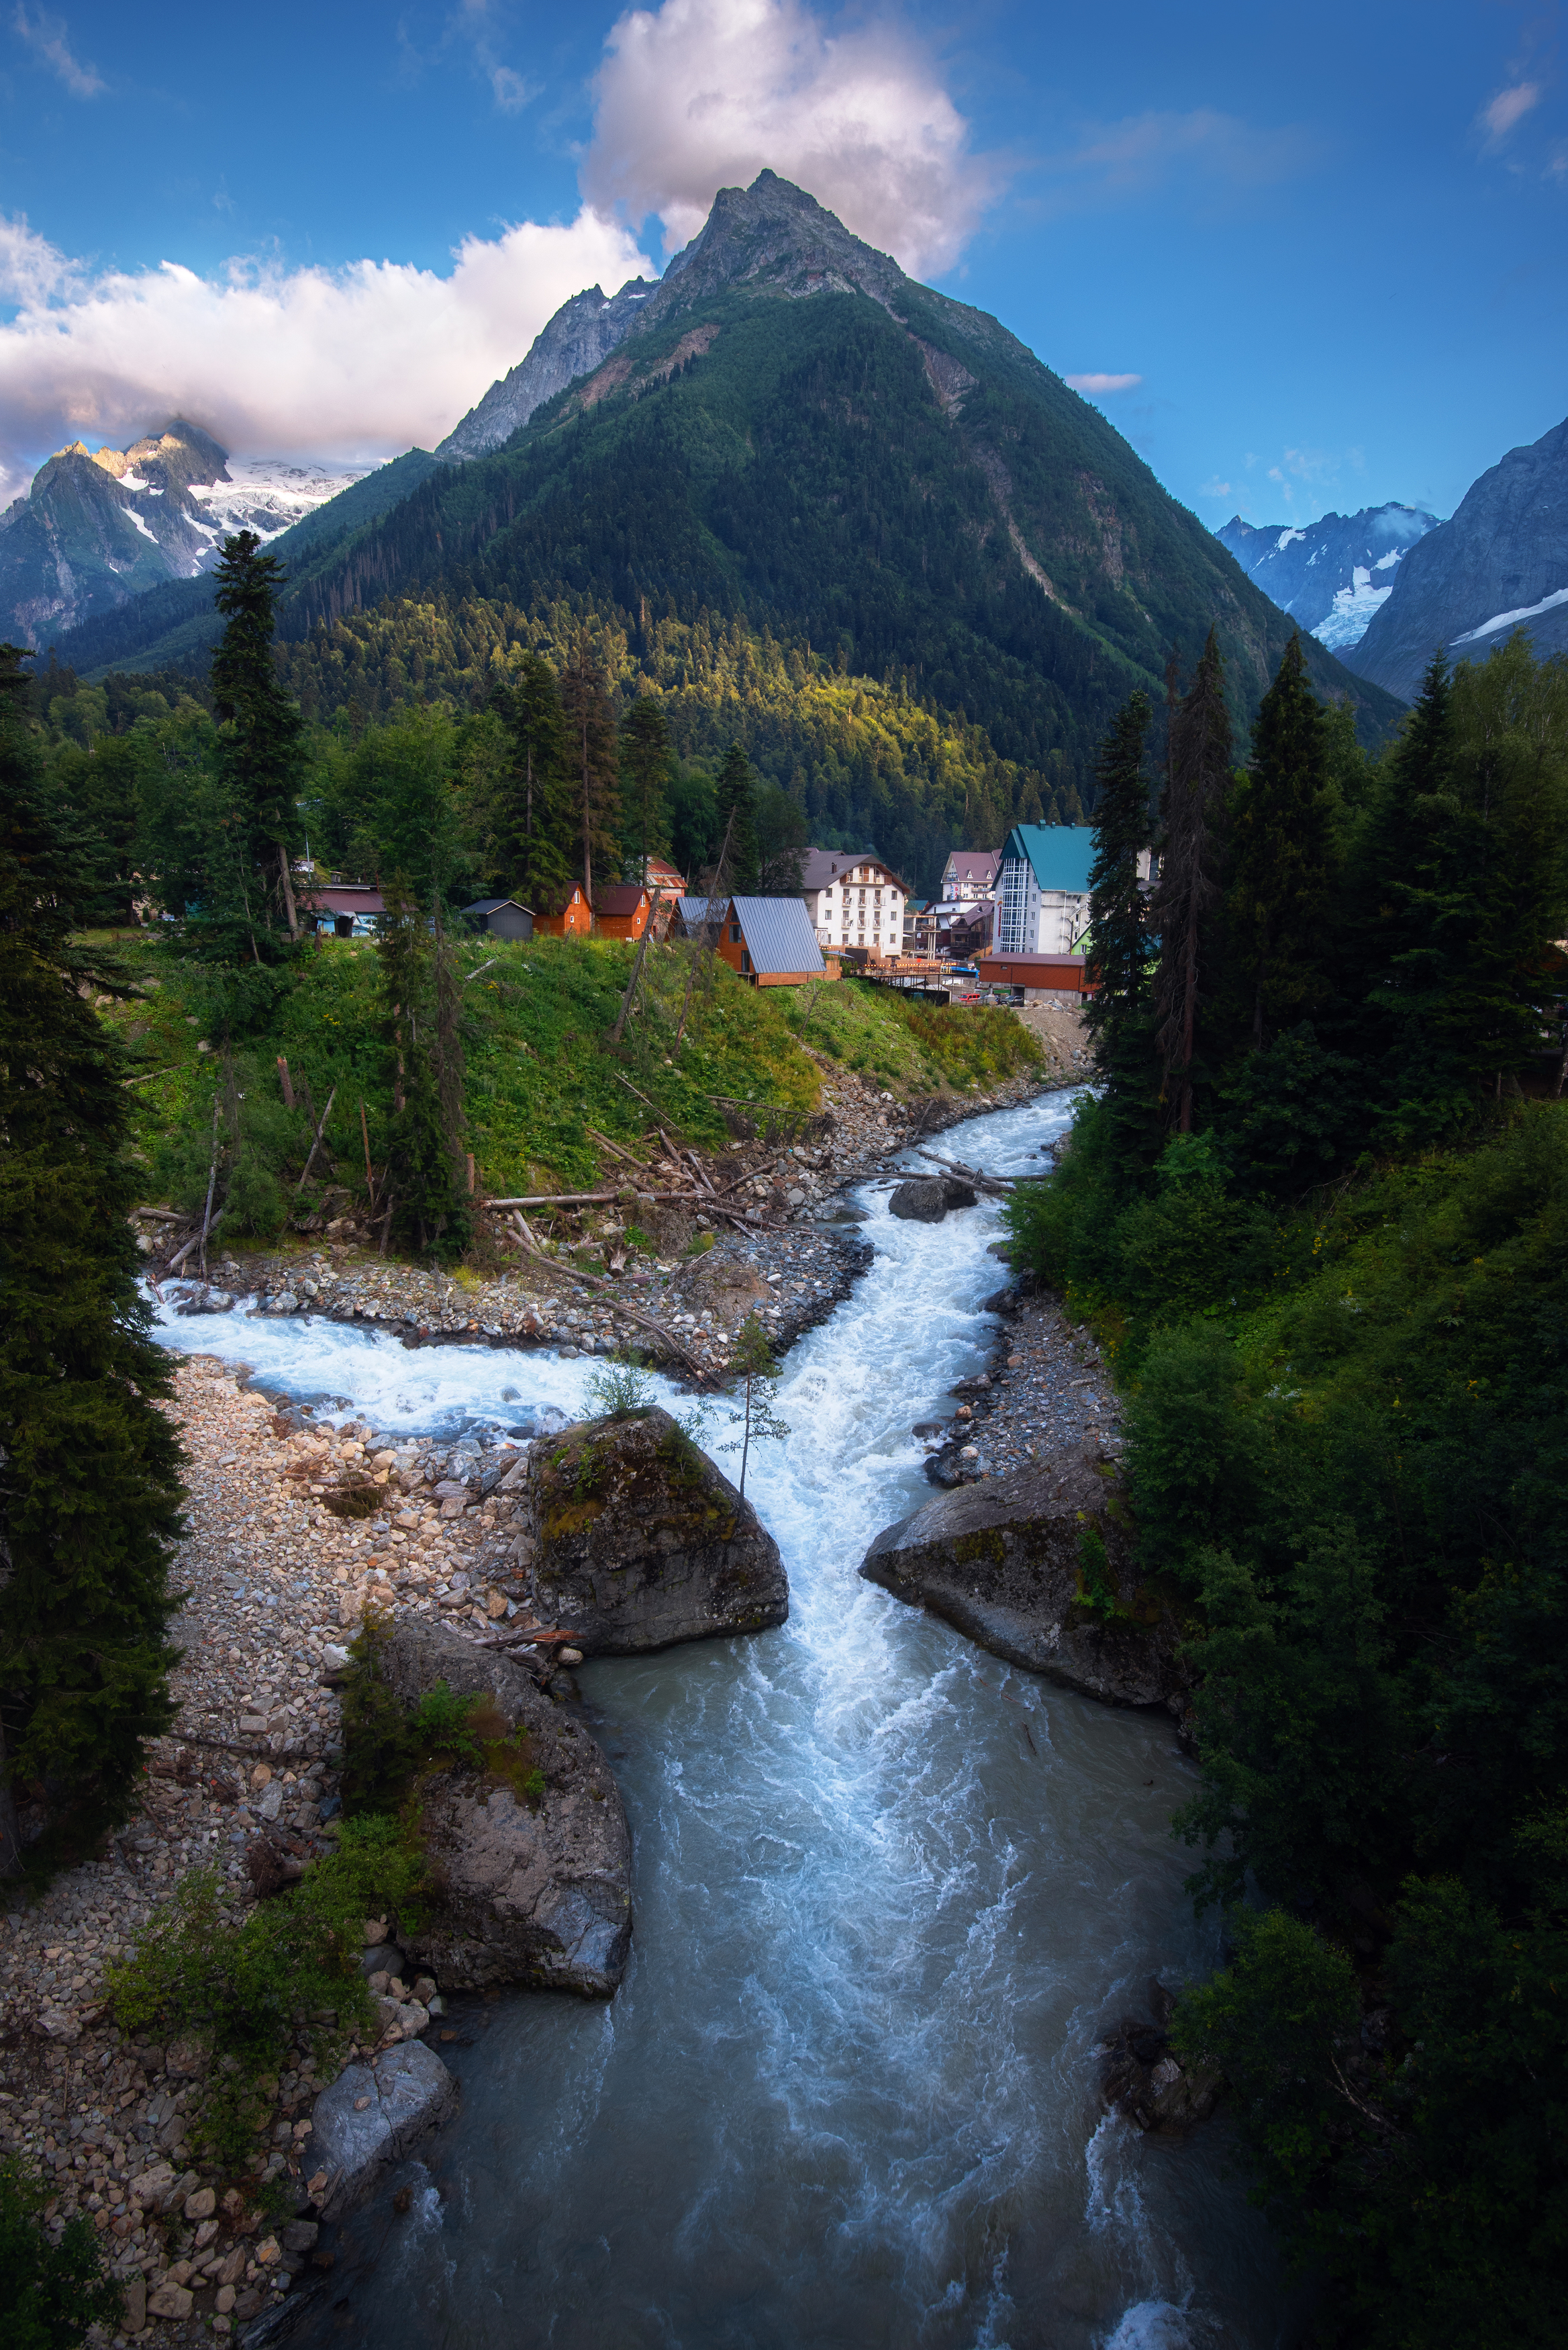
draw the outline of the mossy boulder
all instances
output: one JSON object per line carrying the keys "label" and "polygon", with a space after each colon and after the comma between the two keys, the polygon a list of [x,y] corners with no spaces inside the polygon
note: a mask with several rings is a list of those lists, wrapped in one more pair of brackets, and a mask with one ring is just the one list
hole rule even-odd
{"label": "mossy boulder", "polygon": [[778,1547],[735,1487],[663,1409],[653,1408],[574,1425],[530,1447],[524,1491],[525,1530],[517,1552],[530,1576],[529,1598],[541,1622],[570,1631],[586,1656],[641,1653],[691,1640],[763,1630],[788,1617],[788,1583]]}
{"label": "mossy boulder", "polygon": [[422,1926],[402,1930],[400,1946],[416,1968],[428,1968],[445,1990],[514,1983],[603,1998],[612,1996],[625,1970],[631,1932],[630,1838],[619,1794],[604,1754],[587,1730],[541,1692],[527,1669],[442,1627],[404,1621],[389,1637],[382,1670],[394,1697],[410,1711],[442,1681],[454,1698],[480,1700],[470,1721],[487,1757],[484,1768],[455,1767],[422,1773],[414,1791],[420,1835],[434,1889]]}
{"label": "mossy boulder", "polygon": [[947,1492],[876,1536],[859,1572],[900,1599],[940,1614],[976,1642],[1011,1662],[1099,1699],[1136,1706],[1164,1705],[1181,1717],[1187,1677],[1176,1659],[1179,1625],[1165,1597],[1140,1579],[1133,1555],[1131,1520],[1113,1473],[1092,1452],[1074,1450],[1032,1468]]}

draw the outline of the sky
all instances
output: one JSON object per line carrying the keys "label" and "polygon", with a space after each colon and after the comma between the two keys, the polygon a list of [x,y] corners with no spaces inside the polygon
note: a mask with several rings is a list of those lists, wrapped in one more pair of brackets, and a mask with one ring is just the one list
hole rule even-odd
{"label": "sky", "polygon": [[701,224],[715,191],[769,166],[801,183],[914,275],[994,314],[1106,413],[1174,495],[1214,527],[1231,515],[1295,524],[1395,499],[1449,515],[1479,473],[1568,413],[1568,92],[1561,9],[1502,0],[1210,1],[1199,11],[1126,0],[1116,9],[1001,0],[839,8],[808,0],[670,0],[643,11],[511,0],[272,2],[265,13],[168,1],[157,11],[0,0],[0,504],[66,442],[121,445],[182,412],[238,454],[369,463],[441,438],[573,292],[656,272]]}

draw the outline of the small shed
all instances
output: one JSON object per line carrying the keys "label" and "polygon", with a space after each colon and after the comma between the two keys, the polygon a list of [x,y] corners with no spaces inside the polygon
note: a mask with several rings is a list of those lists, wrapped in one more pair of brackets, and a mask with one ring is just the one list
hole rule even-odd
{"label": "small shed", "polygon": [[464,919],[477,931],[504,941],[520,941],[532,939],[535,928],[533,911],[509,897],[475,901],[464,910]]}
{"label": "small shed", "polygon": [[593,910],[601,937],[634,940],[639,938],[647,926],[655,902],[649,890],[635,883],[601,884]]}
{"label": "small shed", "polygon": [[579,884],[571,892],[563,909],[551,913],[535,915],[535,930],[539,934],[559,936],[588,936],[592,931],[593,909]]}
{"label": "small shed", "polygon": [[302,924],[315,928],[317,933],[343,938],[374,935],[386,908],[381,891],[369,885],[337,883],[312,883],[299,890],[298,910]]}
{"label": "small shed", "polygon": [[717,952],[744,979],[755,986],[796,985],[830,977],[807,907],[801,898],[735,898],[730,899],[720,931]]}

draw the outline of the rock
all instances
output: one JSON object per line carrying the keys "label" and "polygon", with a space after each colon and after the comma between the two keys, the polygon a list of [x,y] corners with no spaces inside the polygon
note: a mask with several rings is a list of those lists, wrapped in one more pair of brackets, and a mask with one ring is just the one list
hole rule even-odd
{"label": "rock", "polygon": [[190,2316],[193,2304],[193,2293],[184,2286],[166,2282],[158,2287],[149,2298],[146,2306],[146,2314],[151,2316],[182,2321]]}
{"label": "rock", "polygon": [[145,2328],[147,2315],[147,2288],[144,2277],[137,2275],[127,2281],[124,2286],[124,2308],[120,2324],[127,2334],[138,2334]]}
{"label": "rock", "polygon": [[918,1177],[901,1183],[893,1191],[888,1201],[889,1213],[902,1220],[940,1222],[950,1210],[976,1205],[976,1194],[971,1186],[961,1179],[949,1175],[938,1177]]}
{"label": "rock", "polygon": [[282,1780],[274,1779],[265,1788],[254,1806],[258,1817],[270,1823],[276,1821],[282,1808],[284,1791]]}
{"label": "rock", "polygon": [[323,2218],[337,2218],[368,2195],[381,2171],[402,2158],[419,2137],[446,2117],[457,2102],[457,2085],[438,2055],[416,2041],[383,2052],[369,2064],[352,2064],[314,2103],[313,2152],[327,2171],[327,2184],[317,2200]]}
{"label": "rock", "polygon": [[202,2221],[211,2218],[216,2208],[216,2196],[213,2188],[202,2188],[193,2192],[186,2198],[183,2207],[185,2220],[192,2221]]}
{"label": "rock", "polygon": [[[1137,1706],[1167,1703],[1186,1683],[1175,1655],[1179,1628],[1168,1605],[1137,1580],[1131,1555],[1130,1520],[1112,1482],[1080,1451],[999,1479],[947,1492],[876,1537],[859,1572],[909,1604],[926,1607],[1006,1660],[1103,1700]],[[1108,1617],[1090,1603],[1093,1582],[1103,1578],[1115,1604]],[[1085,1565],[1082,1545],[1091,1534],[1104,1544],[1104,1567]]]}
{"label": "rock", "polygon": [[293,1292],[285,1289],[269,1299],[262,1308],[264,1314],[269,1315],[290,1315],[298,1310],[298,1299]]}
{"label": "rock", "polygon": [[171,2165],[167,2162],[158,2162],[130,2180],[128,2191],[130,2198],[145,2207],[150,2207],[162,2199],[173,2184],[176,2175]]}
{"label": "rock", "polygon": [[410,1708],[441,1679],[457,1694],[488,1698],[513,1741],[516,1762],[508,1778],[467,1768],[426,1775],[421,1783],[421,1834],[441,1896],[420,1928],[399,1936],[404,1952],[450,1990],[515,1982],[595,1997],[611,1997],[624,1970],[630,1939],[630,1840],[618,1787],[598,1746],[585,1730],[563,1718],[525,1668],[440,1627],[406,1620],[393,1631],[385,1651],[388,1682],[400,1702]]}
{"label": "rock", "polygon": [[784,1623],[789,1611],[787,1580],[777,1546],[731,1482],[660,1409],[650,1409],[573,1426],[531,1447],[524,1505],[535,1550],[529,1596],[545,1621],[574,1633],[574,1644],[585,1656],[639,1653],[693,1639],[760,1630]]}
{"label": "rock", "polygon": [[401,1974],[405,1964],[404,1955],[400,1949],[383,1940],[365,1950],[360,1961],[361,1973],[369,1978],[379,1971],[385,1971],[388,1975]]}

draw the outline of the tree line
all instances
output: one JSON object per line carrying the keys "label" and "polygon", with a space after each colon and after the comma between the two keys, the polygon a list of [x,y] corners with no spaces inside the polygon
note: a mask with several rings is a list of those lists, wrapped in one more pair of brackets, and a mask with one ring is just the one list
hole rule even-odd
{"label": "tree line", "polygon": [[1380,2346],[1554,2340],[1568,2262],[1561,2224],[1568,2065],[1568,1113],[1563,1098],[1568,915],[1568,667],[1515,637],[1480,664],[1433,661],[1401,734],[1378,762],[1359,756],[1288,650],[1239,763],[1212,638],[1187,682],[1171,674],[1164,762],[1151,773],[1148,701],[1132,696],[1102,746],[1090,952],[1096,1077],[1058,1174],[1020,1192],[1012,1212],[1018,1249],[1103,1331],[1127,1396],[1127,1483],[1144,1564],[1185,1620],[1201,1785],[1177,1825],[1200,1856],[1194,1893],[1228,1911],[1230,1962],[1179,2006],[1177,2042],[1222,2065],[1260,2191],[1321,2281],[1318,2338]]}

